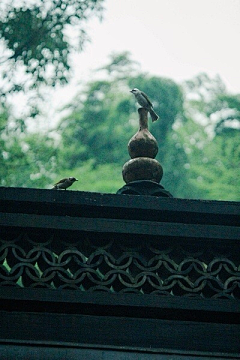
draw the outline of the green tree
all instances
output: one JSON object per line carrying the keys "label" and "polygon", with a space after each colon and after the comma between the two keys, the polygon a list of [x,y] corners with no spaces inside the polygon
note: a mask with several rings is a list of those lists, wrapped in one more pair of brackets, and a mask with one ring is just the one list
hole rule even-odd
{"label": "green tree", "polygon": [[62,134],[62,156],[71,168],[73,166],[78,166],[84,161],[92,159],[95,164],[116,163],[122,163],[126,161],[128,157],[127,150],[127,143],[129,139],[129,134],[135,130],[129,120],[131,112],[131,106],[130,101],[125,94],[119,91],[113,82],[102,81],[88,83],[85,90],[82,94],[84,98],[78,107],[74,107],[70,115],[61,122],[60,127],[60,131]]}
{"label": "green tree", "polygon": [[54,139],[44,132],[40,133],[30,133],[26,131],[25,122],[21,119],[14,119],[9,109],[2,107],[0,113],[0,182],[0,186],[31,187],[48,187],[56,179],[55,172],[57,167],[56,150]]}
{"label": "green tree", "polygon": [[215,131],[218,135],[219,134],[225,131],[226,129],[231,128],[240,130],[240,94],[236,95],[223,94],[225,95],[223,95],[218,96],[219,109],[220,115],[218,119],[217,123],[215,127]]}
{"label": "green tree", "polygon": [[190,197],[205,199],[225,200],[240,201],[240,192],[238,179],[240,178],[240,157],[239,130],[229,128],[218,134],[213,138],[209,138],[203,126],[198,124],[189,122],[188,127],[181,129],[180,133],[184,141],[188,154],[188,169],[190,177],[190,182],[195,190]]}
{"label": "green tree", "polygon": [[[103,0],[39,0],[34,3],[17,0],[13,0],[10,4],[6,2],[1,2],[0,7],[0,34],[1,46],[4,53],[0,61],[2,69],[1,77],[3,86],[1,90],[3,95],[22,90],[27,90],[38,87],[42,84],[53,86],[58,83],[67,83],[70,72],[69,55],[73,49],[77,50],[81,50],[88,38],[85,28],[86,22],[93,15],[101,16],[103,8]],[[73,42],[68,34],[74,25],[74,33],[78,41]]]}
{"label": "green tree", "polygon": [[184,125],[179,127],[178,132],[182,143],[188,156],[188,164],[187,166],[190,177],[190,181],[195,189],[191,196],[204,199],[231,200],[239,200],[240,196],[238,184],[237,180],[240,176],[240,146],[239,142],[240,128],[239,122],[240,118],[240,108],[239,95],[232,95],[227,93],[225,86],[219,77],[211,79],[205,74],[201,74],[185,84],[186,97],[185,106],[185,111],[187,120]]}

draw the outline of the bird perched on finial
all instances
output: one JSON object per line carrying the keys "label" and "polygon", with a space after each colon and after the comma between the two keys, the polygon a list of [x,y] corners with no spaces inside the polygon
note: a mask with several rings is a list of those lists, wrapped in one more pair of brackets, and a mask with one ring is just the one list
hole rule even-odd
{"label": "bird perched on finial", "polygon": [[60,180],[60,181],[55,184],[54,185],[52,189],[57,189],[55,190],[61,189],[65,189],[65,190],[69,187],[75,182],[79,180],[74,177],[70,177],[68,178],[64,178]]}
{"label": "bird perched on finial", "polygon": [[140,105],[144,108],[148,110],[152,119],[152,122],[157,121],[159,117],[155,112],[153,109],[153,106],[151,102],[146,94],[140,90],[136,88],[133,89],[129,91],[134,95],[136,99],[139,104]]}

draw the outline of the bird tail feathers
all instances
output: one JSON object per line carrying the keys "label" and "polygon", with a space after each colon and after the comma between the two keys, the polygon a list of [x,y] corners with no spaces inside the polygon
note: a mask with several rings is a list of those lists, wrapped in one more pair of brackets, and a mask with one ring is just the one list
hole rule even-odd
{"label": "bird tail feathers", "polygon": [[149,110],[152,121],[153,122],[158,120],[159,116],[157,115],[153,109],[151,109]]}

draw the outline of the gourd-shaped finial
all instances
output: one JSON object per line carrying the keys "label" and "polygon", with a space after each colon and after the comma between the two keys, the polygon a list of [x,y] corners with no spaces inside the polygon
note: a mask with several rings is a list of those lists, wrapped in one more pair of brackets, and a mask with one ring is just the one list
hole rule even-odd
{"label": "gourd-shaped finial", "polygon": [[159,183],[163,175],[163,171],[161,166],[158,161],[154,159],[158,152],[158,145],[156,140],[153,135],[149,132],[148,127],[148,110],[144,108],[138,108],[139,118],[139,129],[137,133],[131,138],[128,144],[128,151],[131,158],[128,162],[124,164],[122,172],[123,179],[127,184],[134,181],[149,180],[154,182]]}

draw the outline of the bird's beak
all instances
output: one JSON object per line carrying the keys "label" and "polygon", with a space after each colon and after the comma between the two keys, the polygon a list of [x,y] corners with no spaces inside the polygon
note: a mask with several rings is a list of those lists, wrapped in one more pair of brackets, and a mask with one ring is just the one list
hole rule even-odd
{"label": "bird's beak", "polygon": [[133,91],[134,90],[130,90],[131,94]]}
{"label": "bird's beak", "polygon": [[78,181],[78,179],[75,180]]}

